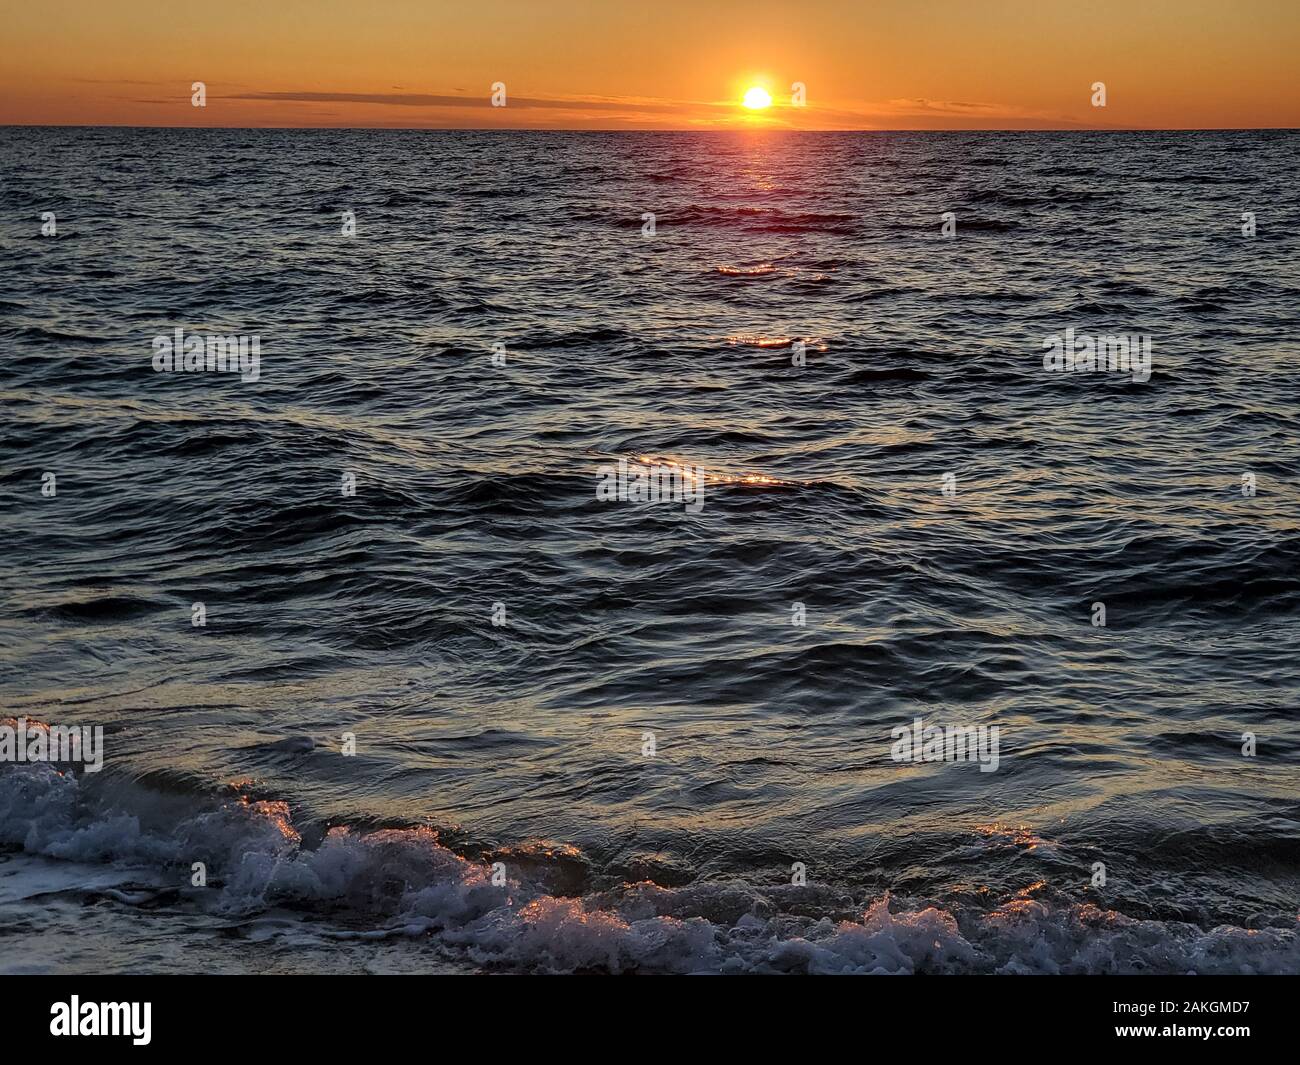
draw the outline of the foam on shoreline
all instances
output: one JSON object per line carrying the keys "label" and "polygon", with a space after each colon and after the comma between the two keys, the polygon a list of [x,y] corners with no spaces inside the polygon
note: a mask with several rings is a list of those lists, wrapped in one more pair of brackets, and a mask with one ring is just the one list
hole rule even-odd
{"label": "foam on shoreline", "polygon": [[[132,793],[140,809],[102,807],[73,775],[42,764],[0,767],[0,843],[34,856],[138,872],[138,878],[83,879],[79,888],[125,907],[141,907],[168,894],[167,904],[235,924],[255,922],[270,912],[292,915],[292,935],[365,940],[424,937],[476,967],[545,972],[670,973],[1268,973],[1300,970],[1300,939],[1295,928],[1248,929],[1227,925],[1207,930],[1190,924],[1134,919],[1086,903],[1062,907],[1022,895],[989,910],[945,909],[882,895],[845,920],[842,895],[814,887],[758,886],[742,881],[703,881],[673,889],[645,881],[577,898],[550,891],[544,867],[507,864],[505,884],[493,884],[492,866],[457,855],[428,827],[364,832],[336,826],[314,848],[305,845],[285,802],[195,799],[185,816],[159,818],[142,789]],[[209,887],[190,887],[191,863],[207,865]],[[23,880],[24,902],[40,899],[41,887]],[[289,934],[281,922],[259,933],[271,939]],[[67,877],[47,890],[68,890]],[[139,920],[149,920],[153,911],[139,908]]]}

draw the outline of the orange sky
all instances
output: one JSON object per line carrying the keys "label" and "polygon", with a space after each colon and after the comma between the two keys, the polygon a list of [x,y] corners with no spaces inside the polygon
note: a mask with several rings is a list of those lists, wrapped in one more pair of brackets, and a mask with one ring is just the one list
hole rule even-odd
{"label": "orange sky", "polygon": [[[703,128],[754,125],[815,129],[1142,128],[1300,127],[1300,0],[560,0],[0,0],[0,123],[238,126],[366,126],[504,128]],[[737,106],[743,91],[755,83],[768,87],[776,105],[756,115]],[[207,107],[191,106],[191,83],[206,82]],[[490,107],[491,85],[506,84],[507,107]],[[806,85],[807,107],[790,106],[791,83]],[[1107,107],[1091,106],[1092,85],[1106,84]]]}

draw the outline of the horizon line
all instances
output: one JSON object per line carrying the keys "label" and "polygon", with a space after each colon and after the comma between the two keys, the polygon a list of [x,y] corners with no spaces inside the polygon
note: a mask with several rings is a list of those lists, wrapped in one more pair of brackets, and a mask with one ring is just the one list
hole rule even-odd
{"label": "horizon line", "polygon": [[520,132],[541,133],[687,133],[696,134],[771,133],[794,134],[817,133],[973,133],[977,132],[1032,133],[1243,132],[1296,132],[1300,126],[1129,126],[1011,127],[925,128],[877,127],[817,129],[724,127],[706,129],[667,127],[643,128],[609,127],[513,127],[389,126],[363,125],[234,125],[230,126],[178,124],[88,123],[11,122],[0,124],[3,129],[30,128],[61,129],[141,129],[249,131],[260,130],[290,131],[296,130],[382,131],[460,133],[469,132],[500,133]]}

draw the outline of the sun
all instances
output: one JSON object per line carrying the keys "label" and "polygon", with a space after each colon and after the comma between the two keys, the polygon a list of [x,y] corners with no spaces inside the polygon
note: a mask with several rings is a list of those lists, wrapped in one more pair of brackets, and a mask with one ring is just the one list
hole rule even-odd
{"label": "sun", "polygon": [[742,101],[743,106],[752,110],[760,110],[769,107],[773,101],[770,95],[763,87],[755,86],[748,89],[744,94]]}

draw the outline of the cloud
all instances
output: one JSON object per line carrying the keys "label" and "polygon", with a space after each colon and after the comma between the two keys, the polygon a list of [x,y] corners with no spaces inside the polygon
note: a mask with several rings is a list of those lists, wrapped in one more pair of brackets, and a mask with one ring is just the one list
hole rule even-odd
{"label": "cloud", "polygon": [[[223,97],[229,99],[276,102],[347,103],[425,107],[485,108],[490,107],[490,95],[470,96],[397,92],[379,93],[323,92],[249,92]],[[563,97],[530,97],[508,96],[508,107],[522,109],[544,108],[558,110],[603,111],[635,111],[651,113],[674,113],[702,106],[688,102],[674,102],[643,98]]]}
{"label": "cloud", "polygon": [[[433,113],[415,122],[444,123],[449,129],[480,121],[466,113],[475,110],[495,112],[493,117],[517,116],[522,128],[705,128],[734,125],[750,117],[740,113],[737,101],[670,100],[650,97],[572,96],[509,96],[507,109],[492,108],[489,94],[444,93],[311,91],[246,91],[219,97],[225,100],[272,104],[331,104],[426,109]],[[904,129],[1056,129],[1098,126],[1063,114],[986,101],[898,98],[885,101],[840,104],[837,108],[811,105],[805,110],[779,106],[761,116],[770,128],[841,130]]]}
{"label": "cloud", "polygon": [[915,113],[972,114],[970,113],[1003,115],[1018,109],[1008,108],[1004,105],[982,102],[944,101],[936,101],[923,98],[905,98],[887,101],[882,107],[905,113]]}
{"label": "cloud", "polygon": [[940,100],[925,98],[898,98],[885,101],[863,103],[849,108],[820,109],[817,114],[819,120],[849,128],[913,128],[900,123],[918,122],[917,128],[950,129],[1042,129],[1105,128],[1106,124],[1093,121],[1083,122],[1064,113],[1033,109],[996,102]]}

